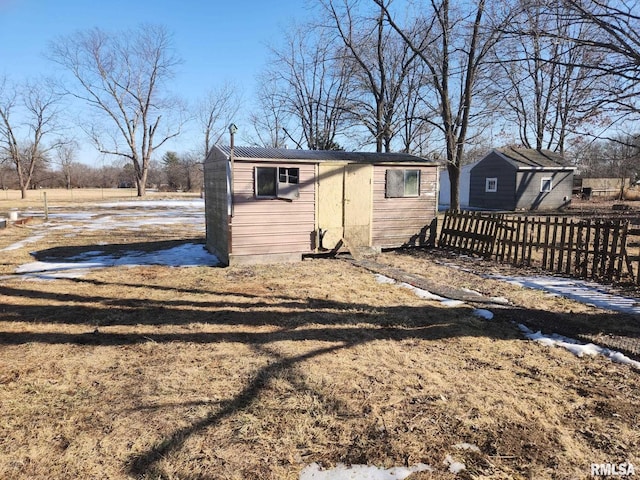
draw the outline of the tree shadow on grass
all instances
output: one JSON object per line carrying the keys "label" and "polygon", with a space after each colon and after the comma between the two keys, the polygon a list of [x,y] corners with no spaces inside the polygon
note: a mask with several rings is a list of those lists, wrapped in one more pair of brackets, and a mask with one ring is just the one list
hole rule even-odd
{"label": "tree shadow on grass", "polygon": [[78,262],[78,263],[94,257],[107,255],[116,258],[121,258],[140,253],[157,253],[181,247],[187,244],[198,244],[205,248],[204,242],[201,237],[195,237],[191,239],[134,242],[130,243],[113,243],[97,245],[89,245],[61,246],[40,250],[32,254],[38,261],[45,262],[58,262],[62,261],[71,263]]}
{"label": "tree shadow on grass", "polygon": [[[261,369],[246,386],[241,392],[228,401],[222,402],[218,410],[183,428],[176,430],[159,444],[138,455],[133,456],[129,462],[129,472],[134,475],[162,475],[162,471],[158,471],[157,462],[172,452],[180,449],[189,437],[207,428],[214,427],[226,418],[239,413],[253,405],[259,398],[260,394],[271,380],[285,374],[290,378],[289,372],[296,367],[296,365],[309,359],[354,346],[358,343],[344,343],[344,344],[325,347],[291,357],[280,357],[278,361],[269,364]],[[303,388],[302,382],[297,381],[297,388]],[[308,389],[308,385],[303,385]]]}
{"label": "tree shadow on grass", "polygon": [[[5,322],[43,323],[65,325],[85,325],[90,328],[84,333],[21,331],[0,332],[0,344],[15,345],[30,343],[106,346],[139,344],[147,342],[185,344],[237,343],[246,345],[261,355],[268,355],[271,361],[256,372],[240,392],[229,399],[211,404],[211,412],[168,434],[159,443],[128,459],[127,468],[130,475],[148,477],[165,477],[160,461],[183,448],[188,439],[258,404],[262,394],[274,378],[285,378],[295,389],[311,391],[328,410],[332,401],[310,386],[300,366],[305,361],[377,341],[401,341],[411,339],[435,341],[449,338],[473,336],[512,340],[522,339],[512,321],[530,322],[537,319],[549,326],[572,320],[570,315],[513,307],[504,307],[496,311],[496,318],[504,321],[487,322],[475,317],[469,306],[446,309],[427,302],[420,306],[373,306],[363,302],[339,302],[322,298],[248,295],[238,295],[232,292],[203,292],[212,296],[221,296],[220,300],[124,299],[74,293],[53,293],[22,285],[6,286],[0,287],[0,295],[11,298],[11,302],[0,307],[0,318]],[[273,326],[269,331],[232,331],[116,333],[99,331],[105,325],[180,326],[187,324],[203,324],[206,328],[218,326]],[[596,331],[599,325],[608,325],[614,331],[632,333],[629,326],[620,327],[620,314],[601,313],[589,316],[583,314],[584,325]],[[271,345],[286,341],[301,342],[315,341],[326,343],[307,352],[286,356],[278,353]],[[37,299],[45,300],[44,306],[29,304]]]}

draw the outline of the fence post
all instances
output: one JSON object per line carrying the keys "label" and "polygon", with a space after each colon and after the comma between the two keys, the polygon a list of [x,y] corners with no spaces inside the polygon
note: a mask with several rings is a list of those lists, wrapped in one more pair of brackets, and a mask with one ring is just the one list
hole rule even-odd
{"label": "fence post", "polygon": [[567,250],[565,270],[565,274],[570,275],[572,270],[572,264],[574,243],[575,225],[574,221],[569,222],[569,234]]}

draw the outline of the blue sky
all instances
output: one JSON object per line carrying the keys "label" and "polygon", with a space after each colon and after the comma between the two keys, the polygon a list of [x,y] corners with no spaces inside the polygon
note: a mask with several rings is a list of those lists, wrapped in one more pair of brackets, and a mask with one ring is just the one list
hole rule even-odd
{"label": "blue sky", "polygon": [[246,100],[250,102],[254,94],[256,76],[265,64],[268,53],[267,44],[277,44],[282,35],[282,30],[293,21],[304,21],[309,13],[305,0],[247,0],[241,1],[201,0],[0,0],[0,74],[17,81],[35,76],[53,74],[56,67],[43,57],[49,42],[60,36],[95,27],[110,31],[121,31],[146,23],[165,25],[173,33],[176,52],[183,60],[177,71],[174,91],[189,100],[203,96],[207,90],[228,81],[240,86]]}

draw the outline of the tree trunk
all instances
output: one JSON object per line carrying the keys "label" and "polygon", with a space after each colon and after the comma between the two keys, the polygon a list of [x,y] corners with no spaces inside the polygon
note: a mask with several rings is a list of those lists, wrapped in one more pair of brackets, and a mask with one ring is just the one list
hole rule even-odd
{"label": "tree trunk", "polygon": [[456,211],[460,211],[459,192],[459,186],[460,168],[456,165],[452,163],[447,163],[447,169],[449,174],[450,188],[450,210]]}
{"label": "tree trunk", "polygon": [[140,179],[137,175],[136,178],[137,196],[142,197],[146,196],[146,188],[147,170],[143,170],[142,174]]}

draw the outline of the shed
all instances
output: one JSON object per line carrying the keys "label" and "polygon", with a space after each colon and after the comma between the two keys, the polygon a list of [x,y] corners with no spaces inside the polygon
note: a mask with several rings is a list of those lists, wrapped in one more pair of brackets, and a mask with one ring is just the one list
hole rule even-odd
{"label": "shed", "polygon": [[575,167],[566,165],[562,155],[550,151],[510,147],[493,150],[483,158],[471,169],[470,178],[469,205],[474,208],[496,210],[554,210],[568,205],[571,200]]}
{"label": "shed", "polygon": [[216,145],[209,153],[204,163],[205,187],[206,242],[208,250],[217,255],[223,264],[262,263],[300,260],[303,255],[343,249],[374,249],[424,245],[429,241],[430,227],[437,214],[438,164],[409,154],[331,151],[315,151],[249,147],[229,147]]}

